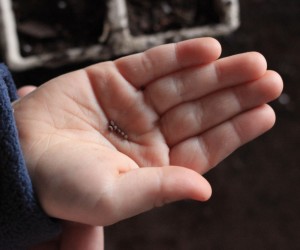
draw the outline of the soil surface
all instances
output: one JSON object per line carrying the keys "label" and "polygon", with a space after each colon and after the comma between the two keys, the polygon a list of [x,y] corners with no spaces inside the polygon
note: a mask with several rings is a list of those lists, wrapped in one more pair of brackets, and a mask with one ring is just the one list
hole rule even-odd
{"label": "soil surface", "polygon": [[[20,48],[22,56],[39,55],[51,52],[61,52],[62,54],[68,49],[76,47],[87,47],[98,43],[102,33],[106,16],[107,6],[106,0],[90,0],[86,1],[66,0],[48,0],[44,1],[34,0],[22,1],[24,0],[12,0],[14,12],[16,16],[18,36],[20,40]],[[127,6],[130,30],[133,36],[149,34],[185,28],[195,27],[203,25],[219,23],[223,15],[216,5],[214,1],[208,0],[196,1],[198,0],[166,0],[162,1],[158,0],[150,1],[126,0]]]}
{"label": "soil surface", "polygon": [[[278,71],[282,76],[285,82],[284,94],[276,101],[271,104],[277,114],[277,122],[275,127],[268,133],[238,150],[205,176],[213,186],[213,195],[210,201],[203,203],[188,201],[177,202],[116,224],[106,228],[106,250],[128,249],[133,250],[196,250],[200,249],[245,250],[263,250],[267,249],[278,250],[288,249],[292,250],[300,249],[300,197],[299,193],[300,185],[300,111],[300,76],[299,72],[300,64],[300,1],[292,0],[241,0],[241,26],[238,31],[229,36],[218,38],[223,46],[223,56],[249,51],[258,51],[265,55],[269,64],[269,68]],[[39,85],[49,79],[68,71],[87,65],[89,63],[52,69],[37,69],[21,73],[12,73],[18,85],[33,84]]]}
{"label": "soil surface", "polygon": [[64,51],[69,48],[78,47],[84,47],[99,43],[97,42],[102,33],[104,22],[106,16],[107,8],[105,0],[88,0],[84,1],[70,0],[46,0],[42,1],[38,0],[12,0],[17,22],[18,34],[20,41],[21,52],[23,56],[44,54],[44,53]]}
{"label": "soil surface", "polygon": [[222,14],[218,12],[218,9],[215,5],[214,1],[208,0],[166,0],[160,1],[162,0],[143,1],[137,0],[126,0],[127,4],[129,20],[129,24],[132,35],[136,36],[137,35],[151,34],[171,30],[177,30],[182,28],[186,28],[218,23]]}

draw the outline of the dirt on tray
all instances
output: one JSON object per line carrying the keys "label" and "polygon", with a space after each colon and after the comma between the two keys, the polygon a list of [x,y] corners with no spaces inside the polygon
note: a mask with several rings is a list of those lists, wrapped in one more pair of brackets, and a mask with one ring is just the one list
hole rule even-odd
{"label": "dirt on tray", "polygon": [[84,47],[97,44],[102,32],[107,11],[106,0],[87,0],[83,1],[71,0],[20,0],[13,0],[13,7],[16,17],[18,34],[20,41],[21,54],[24,56],[35,55],[52,52],[62,52],[69,48],[78,47]]}
{"label": "dirt on tray", "polygon": [[218,8],[215,3],[215,1],[207,0],[161,0],[146,1],[134,0],[126,0],[127,4],[129,20],[129,24],[132,35],[136,36],[138,35],[151,34],[171,30],[175,30],[211,24],[215,24],[220,22],[220,17],[223,13],[219,13]]}
{"label": "dirt on tray", "polygon": [[[76,47],[87,47],[98,43],[104,28],[107,10],[107,0],[89,0],[85,1],[67,0],[47,0],[43,1],[35,0],[12,0],[14,12],[16,16],[18,36],[20,40],[20,48],[22,56],[39,55],[51,52],[59,52],[63,53],[68,49]],[[223,14],[214,1],[208,0],[162,0],[145,1],[133,0],[127,0],[128,17],[130,30],[133,36],[149,34],[171,30],[175,30],[219,23]]]}

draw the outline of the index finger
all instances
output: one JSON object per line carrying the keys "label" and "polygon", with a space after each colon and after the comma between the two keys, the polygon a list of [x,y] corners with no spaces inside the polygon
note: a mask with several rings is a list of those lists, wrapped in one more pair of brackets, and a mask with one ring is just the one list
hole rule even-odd
{"label": "index finger", "polygon": [[184,68],[208,63],[218,59],[221,53],[221,47],[218,41],[212,38],[198,38],[190,40],[177,43],[162,45],[137,54],[124,57],[115,61],[115,65],[125,79],[138,89],[161,77]]}

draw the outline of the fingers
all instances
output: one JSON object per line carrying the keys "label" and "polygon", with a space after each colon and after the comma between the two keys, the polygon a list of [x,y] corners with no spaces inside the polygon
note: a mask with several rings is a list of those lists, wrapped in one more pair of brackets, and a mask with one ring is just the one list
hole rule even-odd
{"label": "fingers", "polygon": [[268,71],[264,77],[252,82],[236,86],[232,88],[222,90],[206,96],[196,101],[185,103],[176,107],[165,113],[161,119],[161,126],[162,132],[165,136],[166,141],[168,145],[172,146],[190,137],[195,136],[245,111],[268,102],[278,97],[282,90],[282,79],[276,72]]}
{"label": "fingers", "polygon": [[[158,207],[170,202],[185,199],[192,199],[202,201],[207,200],[211,195],[211,188],[208,182],[199,174],[189,169],[173,166],[169,166],[167,167],[154,167],[137,169],[124,174],[117,179],[109,194],[106,199],[102,198],[95,211],[99,211],[100,218],[98,222],[102,225],[111,224],[124,219],[141,213],[156,207]],[[112,206],[107,207],[107,204],[112,204]],[[102,214],[106,216],[101,216]]]}
{"label": "fingers", "polygon": [[126,80],[131,83],[137,88],[141,88],[150,82],[158,78],[187,67],[208,63],[215,60],[220,56],[221,50],[220,44],[214,38],[200,38],[181,42],[174,44],[169,44],[156,47],[142,53],[125,57],[115,61],[116,66]]}
{"label": "fingers", "polygon": [[251,52],[220,59],[212,63],[183,70],[173,74],[166,76],[155,81],[146,88],[145,93],[147,99],[153,106],[156,111],[161,114],[173,107],[183,102],[194,100],[206,95],[215,91],[258,79],[266,73],[266,59],[260,54],[255,52]]}
{"label": "fingers", "polygon": [[190,138],[178,144],[171,149],[170,156],[171,164],[174,164],[190,168],[202,174],[206,172],[216,165],[239,147],[255,138],[270,129],[274,125],[275,119],[274,111],[267,105],[263,105],[241,114],[207,131],[201,135]]}

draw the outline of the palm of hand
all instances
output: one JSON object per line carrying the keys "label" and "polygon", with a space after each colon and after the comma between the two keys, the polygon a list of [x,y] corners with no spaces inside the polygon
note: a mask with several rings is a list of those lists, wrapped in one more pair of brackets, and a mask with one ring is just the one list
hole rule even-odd
{"label": "palm of hand", "polygon": [[[238,147],[271,127],[274,121],[273,114],[267,106],[257,107],[276,97],[280,91],[280,80],[272,73],[267,76],[263,60],[257,55],[247,55],[212,63],[219,55],[218,45],[212,40],[208,46],[204,41],[195,40],[175,46],[169,45],[113,62],[104,63],[65,75],[51,81],[15,104],[15,114],[24,153],[28,168],[44,209],[52,216],[89,224],[104,225],[112,223],[170,201],[182,198],[207,199],[210,194],[209,187],[205,180],[189,169],[204,173]],[[243,69],[239,76],[232,77],[233,71],[241,64]],[[121,131],[110,131],[109,126],[112,119]],[[250,68],[250,56],[259,61],[258,66]],[[271,86],[266,84],[266,78],[278,87],[271,92]],[[245,92],[257,98],[249,98],[243,101]],[[170,165],[175,165],[188,168],[166,167]],[[245,130],[238,129],[247,123]],[[257,123],[251,125],[253,118]],[[252,82],[240,86],[243,82]],[[146,168],[167,166],[164,168]],[[122,132],[127,134],[127,140]]]}

